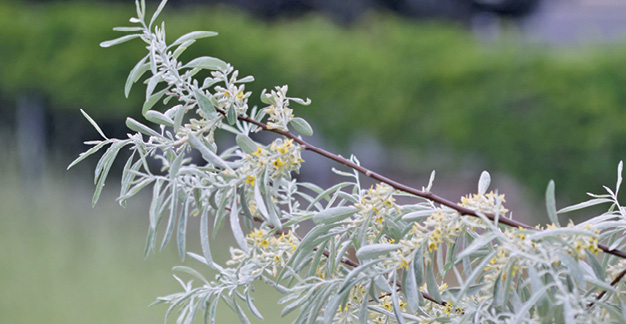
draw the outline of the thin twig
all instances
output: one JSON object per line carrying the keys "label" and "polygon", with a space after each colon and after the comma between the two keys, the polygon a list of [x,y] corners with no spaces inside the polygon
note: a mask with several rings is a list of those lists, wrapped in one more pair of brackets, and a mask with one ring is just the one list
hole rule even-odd
{"label": "thin twig", "polygon": [[[458,212],[462,215],[466,215],[476,217],[480,217],[476,211],[459,205],[442,197],[436,195],[429,191],[423,191],[413,188],[372,171],[353,162],[339,155],[335,154],[313,145],[305,141],[288,131],[268,128],[266,124],[257,121],[249,117],[240,117],[237,119],[251,123],[265,130],[280,134],[293,140],[299,144],[305,149],[311,151],[342,164],[378,181],[385,183],[398,190],[424,198],[448,207]],[[528,225],[513,219],[504,217],[498,218],[498,222],[513,227],[521,228],[538,231],[542,231],[542,229]],[[599,243],[597,247],[606,253],[625,259],[626,259],[626,252],[616,249],[610,249],[607,245]],[[483,215],[494,222],[496,218],[495,215],[484,213]]]}

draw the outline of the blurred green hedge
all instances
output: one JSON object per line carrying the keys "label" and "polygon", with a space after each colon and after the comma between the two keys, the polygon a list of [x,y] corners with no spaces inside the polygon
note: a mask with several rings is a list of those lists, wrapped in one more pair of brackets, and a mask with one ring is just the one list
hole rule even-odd
{"label": "blurred green hedge", "polygon": [[[626,156],[626,91],[626,46],[615,46],[598,48],[550,49],[529,46],[512,34],[487,44],[481,43],[470,33],[457,26],[409,21],[383,14],[372,14],[351,27],[339,27],[320,17],[311,16],[296,20],[265,23],[226,8],[166,9],[167,30],[170,40],[190,30],[216,30],[220,37],[198,41],[185,56],[211,55],[226,59],[245,74],[253,74],[257,80],[250,86],[254,91],[289,83],[291,95],[311,98],[314,104],[295,113],[312,119],[315,130],[340,145],[365,130],[389,145],[405,148],[417,156],[442,148],[456,152],[451,158],[472,155],[483,157],[484,167],[511,173],[541,193],[550,177],[557,182],[557,190],[581,200],[583,191],[601,191],[600,185],[614,183],[616,163]],[[143,98],[142,87],[136,87],[129,100],[123,99],[123,84],[127,73],[145,51],[137,41],[111,49],[100,49],[97,43],[120,35],[110,29],[124,24],[134,11],[130,6],[63,2],[50,5],[20,5],[0,4],[0,94],[10,98],[23,91],[43,94],[55,109],[75,112],[82,107],[98,119],[138,113]]]}

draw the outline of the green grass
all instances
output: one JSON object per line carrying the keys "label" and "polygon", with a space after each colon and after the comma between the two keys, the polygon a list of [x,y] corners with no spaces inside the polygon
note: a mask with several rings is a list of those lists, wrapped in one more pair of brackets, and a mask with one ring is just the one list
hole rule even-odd
{"label": "green grass", "polygon": [[[172,277],[171,267],[181,264],[173,244],[163,252],[151,255],[147,260],[143,259],[144,238],[147,228],[147,196],[142,197],[130,202],[125,210],[113,201],[117,192],[115,178],[111,178],[100,203],[93,210],[90,205],[93,187],[88,181],[90,175],[82,174],[80,169],[66,172],[60,167],[49,177],[32,186],[20,183],[13,168],[0,165],[0,264],[0,323],[12,324],[33,323],[162,323],[166,305],[149,306],[156,297],[179,291],[180,287]],[[257,291],[257,305],[266,318],[265,323],[287,323],[291,321],[280,317],[280,309],[275,304],[280,295],[260,284]],[[223,259],[227,252],[228,229],[224,229],[222,237],[213,244],[213,252]],[[238,323],[236,316],[223,304],[216,323]],[[187,260],[183,264],[194,267],[212,278],[213,274],[207,272],[198,262]],[[192,250],[197,246],[197,240],[192,236],[188,239]],[[167,323],[175,323],[176,314]],[[260,323],[250,316],[253,323]]]}

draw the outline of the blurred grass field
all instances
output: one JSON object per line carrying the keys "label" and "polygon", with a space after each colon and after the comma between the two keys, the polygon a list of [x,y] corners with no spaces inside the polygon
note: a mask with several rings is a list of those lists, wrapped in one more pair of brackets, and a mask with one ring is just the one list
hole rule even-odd
{"label": "blurred grass field", "polygon": [[[115,177],[110,178],[97,208],[90,208],[93,187],[89,182],[91,174],[84,173],[89,167],[67,171],[61,166],[52,169],[46,177],[30,184],[20,182],[17,170],[3,159],[0,165],[0,211],[0,323],[7,324],[48,323],[163,323],[166,305],[147,306],[160,296],[179,291],[180,287],[172,276],[171,267],[181,264],[174,245],[168,246],[164,252],[150,255],[147,261],[143,259],[144,240],[147,227],[148,196],[129,201],[127,208],[122,208],[114,201],[117,190]],[[258,307],[266,318],[264,322],[249,316],[252,323],[287,323],[291,321],[280,317],[280,309],[275,305],[280,295],[260,284],[255,294]],[[228,230],[224,229],[223,234],[213,244],[212,249],[217,258],[224,259],[229,241]],[[238,323],[237,316],[222,303],[217,323]],[[214,278],[198,262],[188,259],[183,264],[196,268],[209,278]],[[190,250],[198,246],[194,236],[189,236]],[[167,323],[173,323],[177,320],[175,312]],[[195,232],[195,224],[191,222],[189,232]]]}

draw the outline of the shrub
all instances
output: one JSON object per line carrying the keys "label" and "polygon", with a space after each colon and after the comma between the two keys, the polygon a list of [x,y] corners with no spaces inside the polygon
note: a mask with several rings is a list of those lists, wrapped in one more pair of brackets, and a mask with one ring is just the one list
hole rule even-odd
{"label": "shrub", "polygon": [[[192,323],[202,312],[206,322],[213,322],[219,301],[231,307],[243,323],[248,323],[242,304],[255,316],[263,318],[249,295],[255,284],[268,284],[283,294],[284,314],[297,310],[296,323],[422,323],[426,322],[529,323],[622,323],[626,314],[623,297],[626,257],[624,235],[626,211],[616,199],[621,185],[622,162],[619,166],[616,187],[574,206],[556,210],[553,181],[546,190],[546,209],[550,225],[533,227],[511,219],[502,194],[489,190],[490,174],[482,172],[476,193],[461,197],[459,204],[431,193],[434,171],[427,186],[417,190],[361,166],[356,157],[345,158],[308,143],[302,138],[314,132],[306,120],[293,115],[293,105],[308,105],[310,101],[288,96],[287,85],[261,92],[262,109],[247,107],[251,93],[244,88],[254,77],[243,77],[229,64],[215,57],[203,56],[184,62],[178,56],[198,39],[217,35],[213,32],[199,31],[187,33],[168,45],[163,25],[153,24],[167,1],[163,1],[147,23],[145,3],[137,1],[137,17],[131,18],[132,26],[115,29],[131,33],[100,45],[107,47],[138,38],[147,44],[148,53],[133,67],[126,84],[126,93],[147,72],[145,100],[142,113],[146,120],[159,126],[155,129],[130,117],[125,124],[134,132],[125,139],[108,139],[89,115],[84,114],[104,139],[86,143],[94,146],[71,163],[70,167],[108,145],[95,170],[96,191],[92,202],[97,203],[111,165],[122,148],[129,147],[132,152],[124,167],[119,203],[123,203],[144,188],[152,187],[146,254],[166,246],[175,236],[181,260],[188,256],[219,272],[211,281],[191,267],[176,268],[199,283],[179,279],[184,291],[157,299],[170,305],[167,313],[178,311],[177,323]],[[293,178],[302,165],[301,151],[309,150],[343,165],[344,170],[332,169],[347,181],[325,188]],[[228,221],[237,246],[230,249],[231,259],[221,266],[213,260],[210,247],[224,249],[211,241],[211,221],[213,235]],[[581,223],[561,226],[557,215],[601,204],[610,204],[610,211]],[[201,254],[186,251],[188,218],[200,217]],[[223,150],[212,140],[216,132],[233,134],[237,144]],[[259,131],[277,135],[271,143],[263,144],[251,138]],[[374,187],[362,188],[360,180],[363,175],[379,181]],[[196,165],[190,156],[195,152],[202,156],[203,162]],[[168,107],[163,113],[153,108],[160,101]],[[157,231],[164,226],[162,241],[157,245]],[[312,221],[314,225],[308,232],[303,225]],[[152,160],[160,161],[160,168],[151,167]],[[407,202],[400,205],[398,196]]]}

